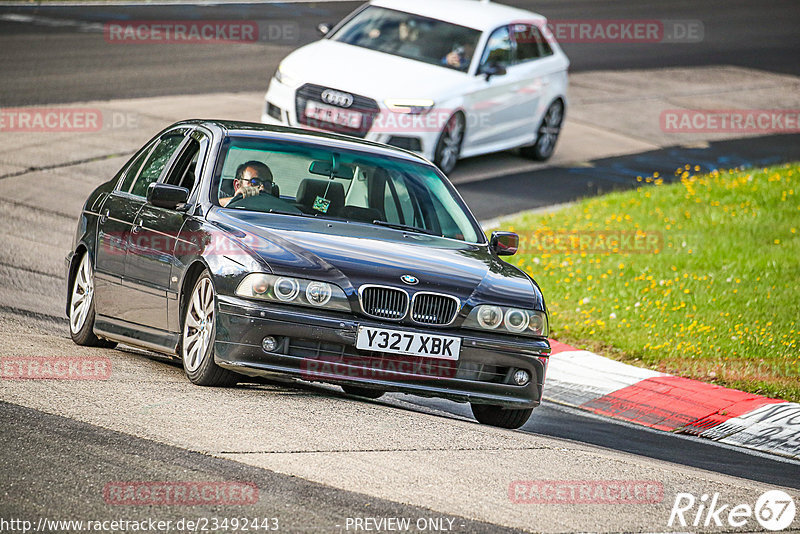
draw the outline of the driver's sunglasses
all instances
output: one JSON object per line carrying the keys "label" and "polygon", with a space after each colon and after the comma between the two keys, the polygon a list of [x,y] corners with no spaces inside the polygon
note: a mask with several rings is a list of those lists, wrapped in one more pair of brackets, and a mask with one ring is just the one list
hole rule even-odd
{"label": "driver's sunglasses", "polygon": [[252,178],[246,181],[247,184],[251,186],[257,186],[264,185],[265,181],[259,178]]}

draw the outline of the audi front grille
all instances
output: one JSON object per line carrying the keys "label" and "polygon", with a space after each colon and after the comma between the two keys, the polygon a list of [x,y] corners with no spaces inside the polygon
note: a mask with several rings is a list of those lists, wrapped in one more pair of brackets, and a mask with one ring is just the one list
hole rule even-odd
{"label": "audi front grille", "polygon": [[[364,138],[369,131],[375,118],[381,112],[378,104],[374,99],[313,84],[305,84],[296,91],[295,100],[297,119],[300,124],[338,133]],[[362,120],[359,128],[352,128],[348,126],[310,118],[305,115],[306,106],[309,101],[330,105],[343,111],[355,112],[361,114]],[[325,102],[322,96],[325,91],[334,91],[340,93],[345,93],[352,96],[352,104],[347,107],[340,106],[334,103]]]}

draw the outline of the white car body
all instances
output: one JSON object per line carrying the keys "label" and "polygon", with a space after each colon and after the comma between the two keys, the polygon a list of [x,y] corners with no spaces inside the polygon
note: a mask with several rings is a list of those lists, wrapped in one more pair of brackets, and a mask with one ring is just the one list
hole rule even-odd
{"label": "white car body", "polygon": [[[343,20],[321,40],[296,49],[282,61],[268,88],[261,120],[269,124],[308,127],[306,114],[329,117],[352,124],[359,122],[357,117],[333,111],[329,107],[359,107],[352,101],[363,102],[363,96],[377,104],[369,131],[357,134],[369,140],[407,148],[435,162],[437,144],[447,119],[458,111],[464,115],[466,129],[461,140],[459,158],[468,157],[535,144],[546,112],[553,102],[560,101],[562,114],[566,105],[568,59],[546,28],[546,19],[538,14],[499,4],[474,0],[373,0]],[[450,23],[480,31],[478,43],[466,72],[337,41],[330,38],[353,17],[371,5]],[[502,75],[487,76],[481,73],[481,59],[490,37],[494,31],[504,26],[511,28],[512,35],[526,24],[537,27],[551,49],[550,55],[509,64]],[[308,84],[325,91],[309,100],[327,100],[320,106],[315,102],[307,112],[308,101],[295,101],[300,89]],[[396,107],[397,102],[422,102],[433,106],[419,113]],[[330,128],[315,122],[319,129],[336,130],[336,126]],[[512,47],[516,51],[518,46],[512,37]]]}

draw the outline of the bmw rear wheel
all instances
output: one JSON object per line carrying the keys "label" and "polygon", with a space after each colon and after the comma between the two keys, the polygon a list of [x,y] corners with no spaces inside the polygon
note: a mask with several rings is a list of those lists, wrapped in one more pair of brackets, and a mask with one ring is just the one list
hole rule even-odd
{"label": "bmw rear wheel", "polygon": [[214,345],[216,330],[216,297],[214,287],[210,275],[205,271],[198,279],[186,301],[180,349],[183,365],[186,375],[193,384],[205,386],[223,386],[235,384],[237,378],[235,374],[218,366],[214,361]]}
{"label": "bmw rear wheel", "polygon": [[546,111],[537,133],[537,138],[534,144],[520,149],[520,153],[524,156],[537,160],[544,161],[550,158],[554,152],[555,148],[561,129],[564,115],[564,106],[561,100],[555,100]]}
{"label": "bmw rear wheel", "polygon": [[94,333],[95,312],[94,297],[94,282],[92,265],[88,252],[84,252],[77,267],[72,284],[69,307],[69,323],[71,339],[78,345],[111,348],[118,345],[114,342],[99,338]]}

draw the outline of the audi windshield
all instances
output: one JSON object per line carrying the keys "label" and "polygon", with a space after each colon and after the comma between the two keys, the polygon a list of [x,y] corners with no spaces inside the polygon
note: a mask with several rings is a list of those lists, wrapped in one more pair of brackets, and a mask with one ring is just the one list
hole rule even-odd
{"label": "audi windshield", "polygon": [[[357,14],[334,33],[330,39],[337,41],[435,65],[466,71],[480,37],[481,31],[417,15],[375,6],[370,6]],[[454,54],[459,57],[455,63],[451,57],[448,62],[448,56]]]}

